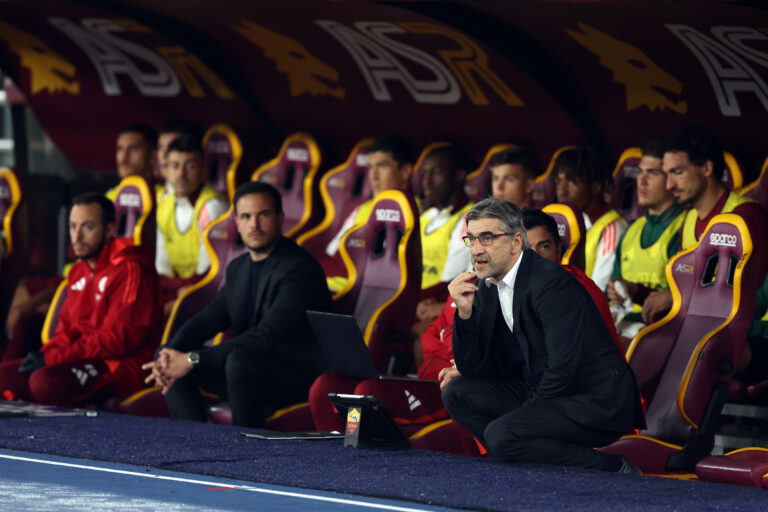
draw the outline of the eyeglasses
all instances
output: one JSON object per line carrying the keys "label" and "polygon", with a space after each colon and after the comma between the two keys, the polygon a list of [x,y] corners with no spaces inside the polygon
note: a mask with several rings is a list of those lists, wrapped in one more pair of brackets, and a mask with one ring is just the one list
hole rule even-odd
{"label": "eyeglasses", "polygon": [[496,238],[504,236],[510,236],[515,233],[501,233],[497,234],[487,233],[483,233],[476,237],[469,235],[462,237],[462,239],[466,247],[471,247],[476,239],[479,241],[480,245],[485,246],[491,245]]}

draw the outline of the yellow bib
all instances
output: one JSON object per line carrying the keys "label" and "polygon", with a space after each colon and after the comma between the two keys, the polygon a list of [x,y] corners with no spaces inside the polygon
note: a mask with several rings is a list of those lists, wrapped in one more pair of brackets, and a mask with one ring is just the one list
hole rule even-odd
{"label": "yellow bib", "polygon": [[[696,244],[698,241],[695,235],[696,224],[698,217],[698,213],[695,208],[691,208],[686,214],[683,224],[681,242],[681,250],[686,249]],[[742,204],[749,202],[754,202],[753,200],[730,191],[727,199],[720,213],[729,213]]]}
{"label": "yellow bib", "polygon": [[646,248],[641,247],[641,236],[648,219],[644,216],[636,220],[628,229],[624,235],[621,246],[621,271],[623,279],[657,290],[667,287],[665,268],[668,261],[667,248],[670,241],[675,235],[682,224],[685,215],[682,211],[666,228],[656,242]]}
{"label": "yellow bib", "polygon": [[157,211],[157,224],[162,233],[168,257],[176,277],[187,278],[195,275],[197,271],[201,238],[202,234],[199,229],[198,220],[202,209],[209,200],[216,198],[224,200],[222,196],[206,184],[203,187],[195,204],[192,224],[184,234],[178,231],[175,218],[175,195],[169,195],[160,202]]}
{"label": "yellow bib", "polygon": [[465,206],[458,211],[452,214],[450,218],[440,227],[429,233],[425,232],[429,221],[422,215],[420,219],[420,229],[422,249],[423,272],[422,277],[422,289],[428,288],[441,282],[442,273],[447,260],[451,234],[457,222],[462,222],[462,216],[471,209],[474,203],[468,202]]}
{"label": "yellow bib", "polygon": [[621,218],[620,214],[615,210],[609,210],[594,223],[588,230],[586,235],[585,248],[586,265],[585,274],[591,278],[593,273],[597,257],[597,249],[604,229],[611,223]]}

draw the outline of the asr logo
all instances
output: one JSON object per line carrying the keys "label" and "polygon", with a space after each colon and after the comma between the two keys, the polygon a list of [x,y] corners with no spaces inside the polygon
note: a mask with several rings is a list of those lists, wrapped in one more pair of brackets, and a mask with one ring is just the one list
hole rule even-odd
{"label": "asr logo", "polygon": [[30,73],[30,87],[32,95],[45,90],[51,93],[64,92],[76,95],[80,93],[80,84],[77,80],[73,80],[77,69],[69,62],[55,52],[51,48],[36,37],[0,21],[0,38],[8,44],[11,50],[19,56],[22,66],[28,69]]}
{"label": "asr logo", "polygon": [[328,95],[342,100],[346,95],[344,88],[336,85],[340,74],[334,69],[310,53],[305,47],[295,40],[284,36],[243,19],[240,26],[232,25],[234,30],[253,43],[262,48],[265,56],[276,63],[277,70],[287,75],[289,81],[291,94],[294,97],[309,93],[312,97]]}
{"label": "asr logo", "polygon": [[674,101],[658,91],[659,89],[677,97],[681,94],[683,86],[681,82],[658,66],[644,53],[636,47],[612,37],[607,34],[585,24],[579,23],[580,32],[566,29],[566,33],[591,52],[600,58],[600,64],[612,71],[614,81],[625,86],[627,111],[646,106],[651,111],[668,109],[684,115],[687,111],[687,101]]}

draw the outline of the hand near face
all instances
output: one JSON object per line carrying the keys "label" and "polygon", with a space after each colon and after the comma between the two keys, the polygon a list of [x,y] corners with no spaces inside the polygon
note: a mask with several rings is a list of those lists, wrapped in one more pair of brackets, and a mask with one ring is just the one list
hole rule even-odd
{"label": "hand near face", "polygon": [[477,275],[473,272],[462,272],[455,277],[448,286],[448,290],[456,305],[459,318],[466,320],[472,315],[472,307],[474,299],[474,294],[477,289],[476,283],[477,281]]}

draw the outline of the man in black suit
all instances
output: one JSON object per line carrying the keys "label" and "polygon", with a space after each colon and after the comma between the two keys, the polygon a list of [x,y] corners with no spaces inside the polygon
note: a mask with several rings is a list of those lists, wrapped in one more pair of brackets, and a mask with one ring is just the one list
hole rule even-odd
{"label": "man in black suit", "polygon": [[[235,425],[263,427],[266,404],[278,408],[307,400],[308,391],[315,378],[325,370],[325,363],[307,320],[306,310],[327,310],[330,306],[330,297],[322,269],[315,259],[292,240],[281,236],[284,217],[280,194],[273,186],[264,183],[250,182],[238,187],[234,197],[237,230],[249,252],[232,261],[227,267],[225,284],[207,306],[184,324],[168,343],[160,349],[155,360],[143,366],[153,372],[147,379],[161,386],[173,418],[204,421],[208,418],[199,387],[228,400]],[[211,347],[205,347],[203,342],[234,327],[235,336]]]}
{"label": "man in black suit", "polygon": [[586,289],[557,263],[544,259],[528,248],[521,211],[508,201],[487,199],[474,206],[467,216],[467,236],[463,238],[471,250],[475,271],[459,274],[448,286],[457,308],[454,320],[453,353],[460,376],[450,380],[443,392],[443,400],[451,416],[475,435],[493,457],[509,462],[561,464],[608,471],[639,472],[637,468],[620,456],[599,452],[592,448],[610,444],[635,427],[643,428],[645,424],[636,381]]}

